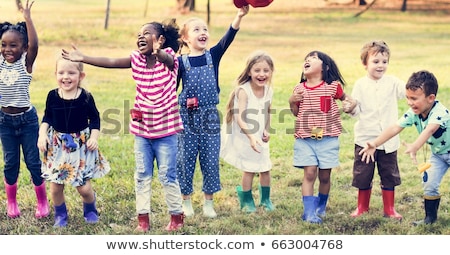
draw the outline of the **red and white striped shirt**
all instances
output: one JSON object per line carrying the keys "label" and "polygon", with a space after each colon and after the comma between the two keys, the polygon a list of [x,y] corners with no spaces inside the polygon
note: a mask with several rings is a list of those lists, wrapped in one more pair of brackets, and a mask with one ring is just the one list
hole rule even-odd
{"label": "red and white striped shirt", "polygon": [[176,89],[176,82],[178,70],[178,60],[175,56],[175,52],[170,48],[165,48],[164,51],[174,58],[174,66],[172,71],[164,64],[157,60],[152,69],[147,68],[146,56],[136,50],[131,53],[132,76],[136,83],[136,94],[134,108],[141,110],[143,119],[142,122],[134,121],[130,121],[130,133],[143,137],[152,139],[164,137],[175,134],[183,130],[183,125],[180,117]]}
{"label": "red and white striped shirt", "polygon": [[342,130],[339,108],[336,102],[336,99],[343,100],[345,95],[342,86],[339,82],[335,81],[328,85],[325,81],[313,87],[307,87],[305,82],[297,85],[294,89],[294,93],[302,89],[306,92],[303,93],[303,99],[299,104],[299,109],[295,123],[295,138],[306,138],[311,137],[311,132],[313,127],[318,127],[323,128],[323,136],[338,136],[341,134]]}

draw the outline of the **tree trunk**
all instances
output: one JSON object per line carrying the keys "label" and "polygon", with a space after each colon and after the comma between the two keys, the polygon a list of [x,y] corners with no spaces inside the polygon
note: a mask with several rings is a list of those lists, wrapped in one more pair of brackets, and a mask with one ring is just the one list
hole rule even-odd
{"label": "tree trunk", "polygon": [[402,7],[401,6],[401,11],[404,12],[407,10],[407,0],[403,0]]}
{"label": "tree trunk", "polygon": [[107,5],[105,19],[104,29],[107,30],[108,26],[109,17],[110,7],[110,0],[107,1]]}

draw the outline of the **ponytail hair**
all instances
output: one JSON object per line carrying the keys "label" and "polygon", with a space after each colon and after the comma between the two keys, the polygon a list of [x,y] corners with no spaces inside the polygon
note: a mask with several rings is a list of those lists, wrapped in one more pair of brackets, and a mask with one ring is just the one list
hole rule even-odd
{"label": "ponytail hair", "polygon": [[176,20],[177,19],[173,18],[172,19],[168,19],[163,21],[164,22],[156,22],[146,23],[152,25],[157,32],[156,38],[157,37],[158,39],[161,34],[165,39],[164,43],[161,48],[165,48],[169,47],[173,49],[175,53],[176,52],[180,49],[181,41],[179,33],[179,28],[177,24],[176,25]]}

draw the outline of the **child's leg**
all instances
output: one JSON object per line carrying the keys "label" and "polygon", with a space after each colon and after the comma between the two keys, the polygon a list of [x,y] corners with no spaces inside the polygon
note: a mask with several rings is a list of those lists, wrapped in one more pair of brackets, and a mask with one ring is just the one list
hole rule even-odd
{"label": "child's leg", "polygon": [[[157,165],[158,171],[158,177],[164,191],[165,199],[171,219],[166,228],[167,231],[174,231],[183,227],[184,223],[184,215],[182,205],[182,200],[180,188],[176,173],[177,173],[177,157],[175,152],[177,151],[177,138],[176,134],[171,136],[165,137],[153,140],[152,143],[153,150]],[[145,162],[150,163],[150,158]]]}
{"label": "child's leg", "polygon": [[247,191],[252,189],[252,184],[255,173],[251,172],[243,172],[242,181],[242,189],[243,191]]}
{"label": "child's leg", "polygon": [[394,218],[402,221],[402,215],[396,212],[394,204],[395,204],[395,187],[401,184],[400,174],[397,162],[397,152],[388,153],[386,154],[384,150],[377,150],[377,165],[378,171],[380,178],[382,194],[384,211],[384,217]]}
{"label": "child's leg", "polygon": [[200,141],[199,158],[200,168],[202,173],[203,179],[203,185],[202,190],[204,193],[205,199],[203,207],[203,215],[209,218],[215,218],[217,214],[214,209],[213,204],[213,194],[221,190],[220,176],[219,171],[219,163],[220,141],[220,133],[204,133],[200,135]]}
{"label": "child's leg", "polygon": [[55,212],[55,220],[54,227],[64,227],[67,225],[68,219],[68,215],[66,206],[65,202],[64,191],[64,187],[66,187],[62,184],[52,183],[50,185],[50,191],[54,206]]}
{"label": "child's leg", "polygon": [[354,151],[353,174],[352,186],[358,188],[357,207],[350,215],[353,217],[357,217],[369,211],[370,201],[372,190],[372,183],[374,175],[375,166],[375,162],[371,162],[367,163],[362,160],[362,156],[358,153],[364,148],[355,144]]}
{"label": "child's leg", "polygon": [[96,201],[95,194],[92,187],[91,183],[88,179],[85,184],[86,185],[80,186],[78,186],[77,189],[79,193],[82,197],[83,203],[83,215],[87,223],[97,223],[98,221],[98,212],[96,208]]}
{"label": "child's leg", "polygon": [[314,193],[314,184],[318,174],[318,170],[317,166],[308,166],[304,167],[304,173],[302,187],[302,195],[305,196],[312,196]]}
{"label": "child's leg", "polygon": [[318,203],[318,197],[313,196],[314,192],[314,184],[318,174],[318,166],[305,166],[304,169],[304,174],[302,186],[303,203],[304,207],[304,212],[302,216],[302,219],[308,222],[315,223],[322,223],[322,221],[317,215],[316,211]]}
{"label": "child's leg", "polygon": [[331,185],[330,179],[331,173],[331,169],[319,169],[319,175],[318,173],[319,181],[319,193],[324,194],[329,194],[330,189]]}
{"label": "child's leg", "polygon": [[177,150],[176,157],[177,162],[176,167],[176,172],[182,194],[184,199],[190,199],[190,196],[193,192],[193,182],[194,174],[196,166],[198,153],[198,145],[199,141],[198,134],[190,132],[189,129],[178,134]]}
{"label": "child's leg", "polygon": [[256,211],[256,209],[252,193],[252,182],[254,177],[254,173],[252,172],[243,172],[242,181],[242,186],[238,186],[236,189],[238,196],[240,204],[240,209],[245,212],[248,213],[252,213]]}
{"label": "child's leg", "polygon": [[270,171],[265,171],[267,172],[262,172],[259,174],[260,176],[259,195],[260,193],[260,206],[263,206],[266,211],[273,211],[275,208],[272,203],[270,199],[270,190],[271,180]]}
{"label": "child's leg", "polygon": [[149,215],[151,207],[150,200],[151,202],[152,180],[154,166],[153,163],[154,159],[152,147],[150,140],[139,136],[135,136],[134,146],[135,162],[135,168],[134,177],[135,189],[136,211],[138,215],[138,225],[136,230],[140,232],[145,232],[149,230],[150,226],[150,222]]}
{"label": "child's leg", "polygon": [[330,188],[331,188],[330,177],[331,173],[331,169],[319,169],[319,188],[318,197],[319,199],[317,208],[317,212],[318,216],[324,217],[326,214],[326,206],[328,201]]}

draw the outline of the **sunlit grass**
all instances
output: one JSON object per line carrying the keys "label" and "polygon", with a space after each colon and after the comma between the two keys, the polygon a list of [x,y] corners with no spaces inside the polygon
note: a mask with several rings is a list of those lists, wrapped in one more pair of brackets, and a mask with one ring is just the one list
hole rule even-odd
{"label": "sunlit grass", "polygon": [[[317,49],[328,53],[335,59],[347,83],[345,91],[350,94],[354,81],[366,73],[359,59],[359,49],[367,40],[384,39],[390,46],[392,53],[388,72],[406,80],[413,71],[427,69],[435,73],[440,83],[439,99],[450,108],[450,78],[447,73],[450,60],[446,55],[450,44],[450,16],[443,13],[428,13],[370,10],[358,18],[352,17],[358,10],[354,8],[328,10],[324,9],[305,10],[298,1],[277,0],[268,8],[254,9],[243,19],[240,32],[222,59],[220,69],[221,101],[219,108],[223,112],[225,103],[237,77],[244,67],[247,56],[256,49],[266,50],[275,60],[273,115],[271,146],[271,153],[274,166],[272,173],[272,200],[277,209],[269,214],[260,209],[256,214],[246,215],[240,212],[234,187],[240,183],[242,173],[221,161],[222,190],[215,195],[215,204],[219,217],[213,220],[201,217],[203,200],[200,171],[196,172],[193,198],[195,217],[186,219],[186,227],[179,233],[212,235],[269,234],[336,234],[357,235],[450,234],[449,203],[445,197],[449,192],[448,185],[441,185],[442,198],[438,222],[431,227],[410,227],[413,221],[423,218],[421,177],[408,157],[403,154],[404,147],[398,152],[403,184],[396,188],[396,208],[404,217],[402,223],[384,218],[378,176],[375,177],[370,213],[358,219],[349,218],[349,214],[355,209],[357,190],[351,186],[353,158],[353,119],[343,114],[344,131],[341,137],[341,166],[333,170],[328,214],[322,225],[312,225],[301,221],[302,210],[301,190],[303,171],[292,166],[293,142],[292,130],[294,118],[289,112],[287,100],[295,84],[299,81],[304,57],[309,51]],[[108,176],[92,181],[97,194],[101,221],[95,225],[86,225],[83,220],[81,199],[74,188],[68,186],[65,191],[70,220],[66,229],[53,229],[53,211],[49,218],[37,221],[34,217],[35,198],[25,165],[21,167],[18,196],[22,217],[12,220],[7,218],[4,203],[0,208],[0,234],[63,234],[122,235],[135,234],[136,221],[133,173],[134,169],[133,136],[128,133],[128,109],[134,98],[135,92],[130,70],[108,70],[85,65],[87,76],[83,85],[92,92],[103,118],[100,148],[111,164],[112,170]],[[175,16],[180,24],[191,15],[206,19],[205,0],[197,1],[197,12],[186,16],[177,16],[173,10],[176,1],[152,1],[144,18],[145,1],[129,0],[124,4],[113,0],[108,29],[104,29],[106,1],[79,0],[75,1],[37,0],[32,10],[32,15],[39,34],[40,46],[31,92],[32,101],[42,117],[47,92],[56,87],[54,73],[55,59],[61,48],[70,49],[72,42],[86,54],[115,57],[126,57],[135,48],[137,32],[142,24],[151,21],[158,21]],[[211,1],[210,46],[214,45],[226,31],[237,11],[230,0]],[[161,187],[154,177],[152,201],[152,234],[167,234],[164,228],[169,219]],[[11,1],[0,2],[0,15],[2,19],[14,22],[22,19]],[[407,129],[401,136],[403,140],[411,142],[417,137],[415,129]],[[257,178],[254,182],[254,197],[258,205]],[[408,108],[403,101],[399,107],[401,113]],[[0,201],[6,201],[5,193],[1,191]],[[441,183],[448,183],[448,176]],[[423,160],[421,152],[418,159]],[[0,186],[3,191],[3,181]]]}

